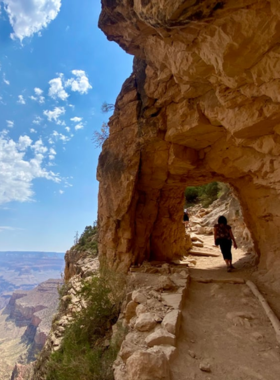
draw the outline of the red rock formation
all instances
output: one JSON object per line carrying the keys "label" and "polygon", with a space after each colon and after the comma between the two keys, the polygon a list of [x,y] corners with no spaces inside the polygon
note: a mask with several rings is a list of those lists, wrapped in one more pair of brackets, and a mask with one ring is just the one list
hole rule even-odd
{"label": "red rock formation", "polygon": [[11,380],[27,380],[31,374],[32,372],[32,364],[26,365],[19,364],[17,363],[14,368],[13,372],[12,373]]}
{"label": "red rock formation", "polygon": [[267,277],[275,288],[279,288],[280,257],[279,253],[280,211],[279,195],[280,191],[280,78],[279,49],[280,27],[280,5],[278,0],[212,0],[198,1],[176,0],[151,1],[137,0],[103,0],[100,26],[110,40],[114,40],[129,53],[135,55],[133,74],[125,83],[117,100],[114,114],[110,121],[110,136],[105,142],[99,159],[98,178],[100,182],[99,199],[99,249],[101,257],[105,256],[110,264],[120,270],[127,270],[131,264],[152,258],[168,260],[184,251],[183,237],[184,231],[181,219],[183,200],[183,192],[186,186],[202,184],[215,180],[230,183],[235,190],[242,206],[245,221],[250,231],[260,258],[260,268],[267,270]]}

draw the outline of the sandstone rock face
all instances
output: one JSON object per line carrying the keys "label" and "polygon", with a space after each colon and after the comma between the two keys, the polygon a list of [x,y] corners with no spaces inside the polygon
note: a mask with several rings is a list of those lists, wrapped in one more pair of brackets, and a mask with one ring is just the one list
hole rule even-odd
{"label": "sandstone rock face", "polygon": [[268,277],[276,289],[279,282],[280,257],[279,251],[280,217],[280,157],[280,49],[278,43],[280,36],[280,6],[277,0],[228,0],[223,2],[216,0],[199,1],[173,0],[151,1],[103,0],[100,26],[110,40],[116,41],[124,50],[136,56],[132,75],[124,84],[116,103],[115,113],[110,122],[110,137],[105,141],[99,161],[98,178],[100,182],[99,201],[100,255],[106,257],[113,266],[125,271],[133,263],[138,263],[146,259],[171,259],[184,251],[184,230],[181,221],[184,189],[188,185],[199,185],[215,180],[227,182],[234,188],[243,210],[244,219],[252,235],[256,250],[260,257],[260,267],[268,272]]}
{"label": "sandstone rock face", "polygon": [[216,0],[197,1],[177,0],[148,1],[102,0],[102,11],[99,24],[110,40],[115,40],[125,51],[136,56],[131,77],[125,82],[116,103],[115,113],[110,120],[110,136],[105,142],[100,156],[97,176],[100,182],[99,200],[100,256],[106,256],[112,266],[125,271],[131,264],[140,263],[146,259],[170,260],[184,252],[184,229],[181,221],[182,217],[183,193],[186,186],[203,184],[215,180],[227,182],[233,187],[242,207],[245,222],[251,233],[260,261],[260,268],[267,270],[267,277],[276,289],[279,285],[280,257],[279,253],[280,211],[279,193],[280,189],[280,52],[279,44],[280,32],[280,5],[278,0],[228,0],[223,2]]}

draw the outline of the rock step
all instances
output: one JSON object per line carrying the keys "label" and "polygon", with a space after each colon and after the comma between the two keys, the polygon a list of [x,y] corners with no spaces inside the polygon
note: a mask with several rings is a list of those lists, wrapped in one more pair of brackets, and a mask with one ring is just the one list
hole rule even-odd
{"label": "rock step", "polygon": [[188,255],[196,256],[213,257],[219,257],[220,255],[221,254],[207,251],[205,251],[193,249],[191,249],[188,253],[190,254]]}

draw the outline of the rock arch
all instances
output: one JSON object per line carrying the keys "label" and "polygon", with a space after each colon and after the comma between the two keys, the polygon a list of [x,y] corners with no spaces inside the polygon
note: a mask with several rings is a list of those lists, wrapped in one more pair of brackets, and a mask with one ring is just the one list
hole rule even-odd
{"label": "rock arch", "polygon": [[127,270],[131,264],[151,258],[171,259],[182,249],[182,233],[181,215],[184,187],[189,184],[201,184],[216,180],[227,182],[234,188],[242,206],[244,219],[252,235],[256,250],[260,257],[260,267],[266,271],[276,288],[280,269],[279,239],[280,233],[280,205],[279,201],[280,181],[280,6],[277,0],[209,0],[203,1],[171,0],[157,1],[103,0],[100,26],[110,40],[114,40],[129,53],[135,55],[132,75],[126,80],[118,97],[114,114],[110,120],[110,136],[105,142],[100,156],[97,177],[100,182],[99,197],[100,256],[105,256],[111,265],[121,270]]}

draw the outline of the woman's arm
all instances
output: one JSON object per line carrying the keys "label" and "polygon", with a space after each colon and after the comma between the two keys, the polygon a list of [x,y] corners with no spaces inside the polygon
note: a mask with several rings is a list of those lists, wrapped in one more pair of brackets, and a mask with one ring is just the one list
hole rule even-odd
{"label": "woman's arm", "polygon": [[231,228],[230,230],[229,233],[230,231],[230,236],[233,242],[234,248],[237,249],[237,245],[234,237]]}

